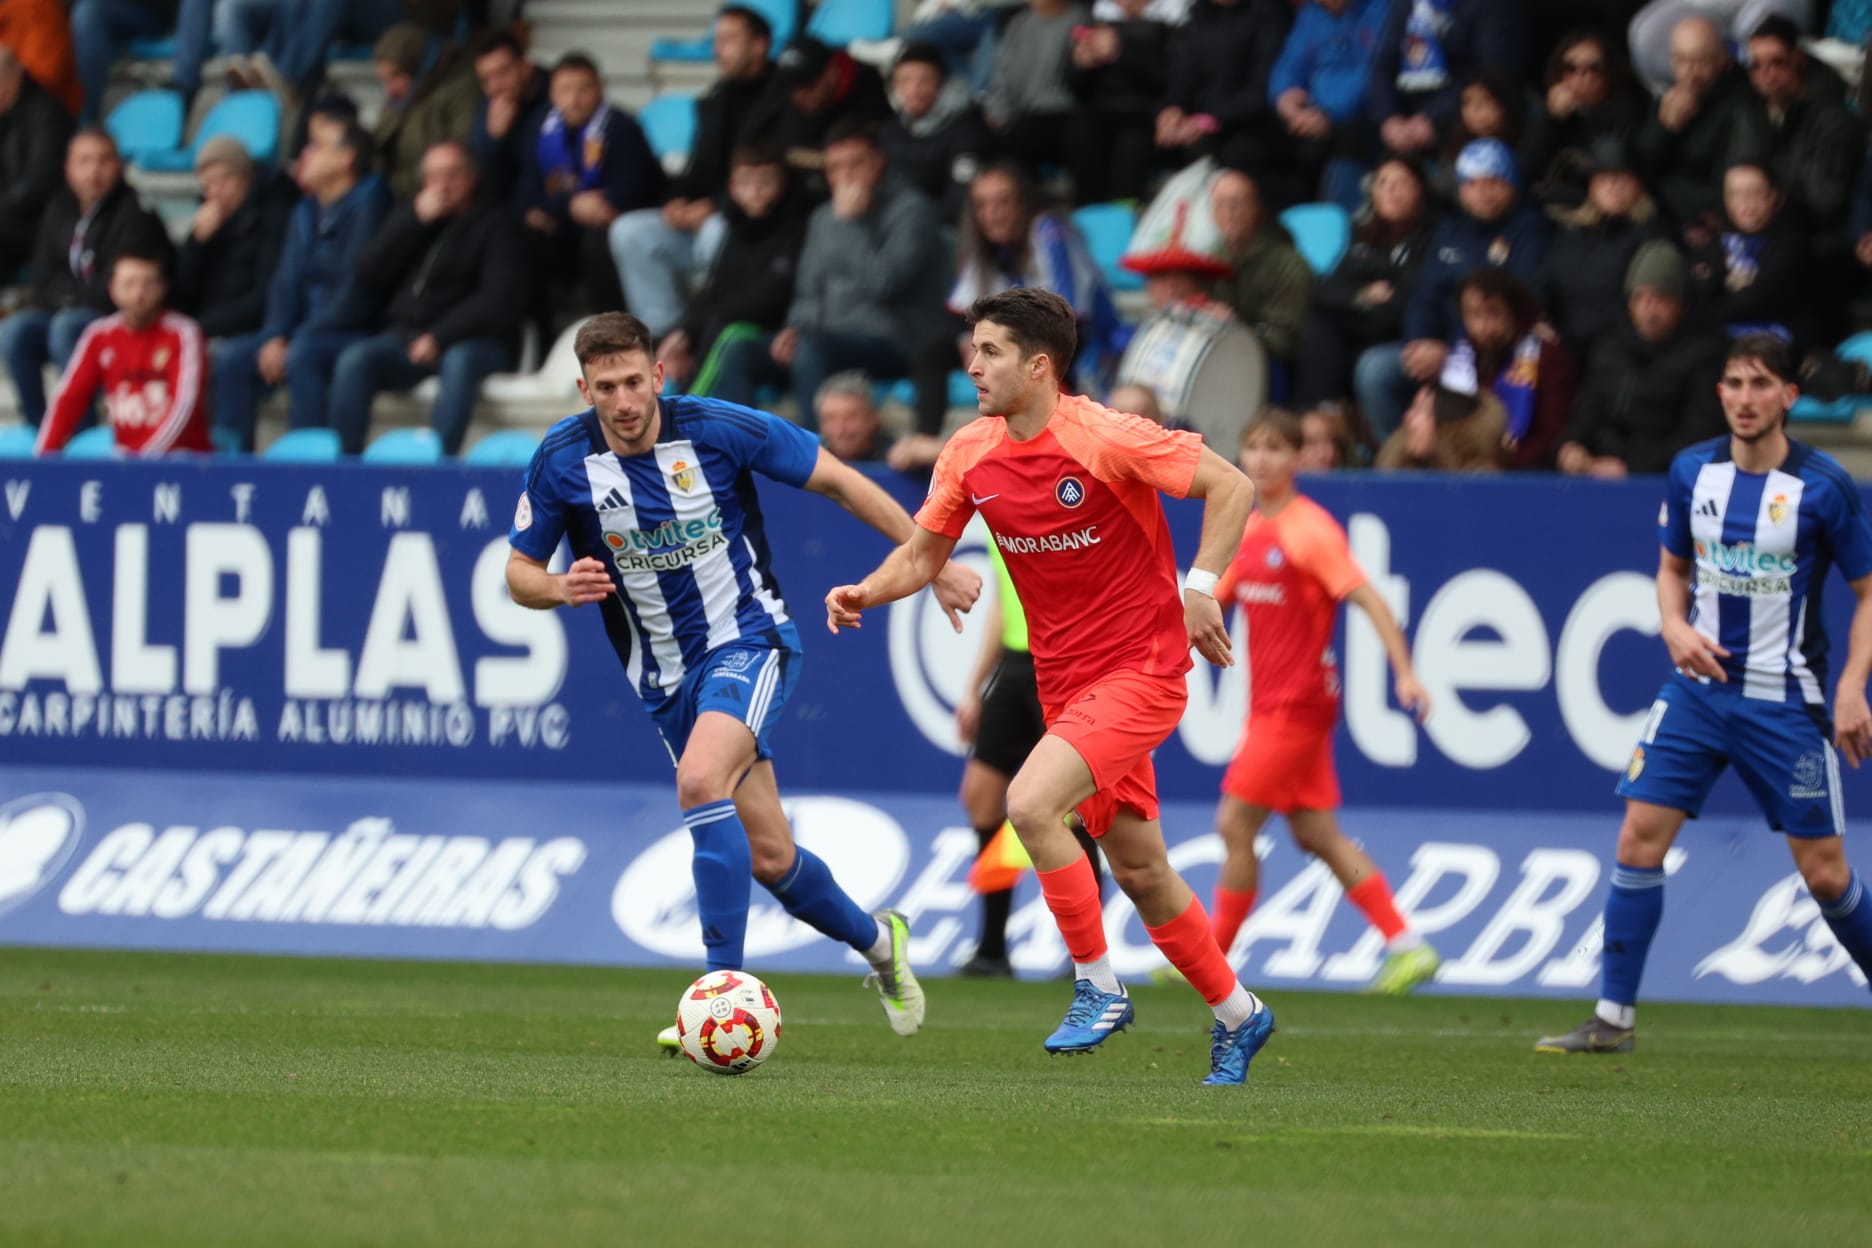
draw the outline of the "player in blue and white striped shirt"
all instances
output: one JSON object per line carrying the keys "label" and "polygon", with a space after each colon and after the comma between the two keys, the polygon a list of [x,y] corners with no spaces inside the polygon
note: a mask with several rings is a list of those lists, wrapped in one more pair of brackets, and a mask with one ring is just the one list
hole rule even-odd
{"label": "player in blue and white striped shirt", "polygon": [[[1872,977],[1872,900],[1843,853],[1844,816],[1835,744],[1853,766],[1872,755],[1872,715],[1865,690],[1872,671],[1872,533],[1856,483],[1831,456],[1787,438],[1786,416],[1797,396],[1792,352],[1774,335],[1747,335],[1732,343],[1718,390],[1732,434],[1684,450],[1673,462],[1659,522],[1662,549],[1657,579],[1663,636],[1676,671],[1656,699],[1618,790],[1628,801],[1604,917],[1602,997],[1592,1018],[1569,1033],[1540,1040],[1536,1049],[1548,1052],[1627,1052],[1635,1047],[1635,1003],[1644,961],[1662,913],[1665,857],[1687,817],[1695,817],[1723,768],[1733,766],[1775,831],[1786,834],[1795,863],[1834,934],[1862,971]],[[1836,731],[1829,719],[1825,696],[1827,641],[1821,622],[1822,584],[1837,564],[1858,600],[1835,700]]]}
{"label": "player in blue and white striped shirt", "polygon": [[[828,496],[897,544],[910,538],[914,522],[878,485],[824,451],[811,434],[771,414],[711,399],[659,397],[664,376],[644,324],[625,313],[606,313],[586,322],[575,339],[581,395],[593,406],[554,425],[531,461],[511,532],[507,582],[517,603],[540,609],[598,603],[613,646],[676,762],[678,797],[695,844],[693,870],[709,970],[742,967],[751,873],[797,918],[858,950],[871,964],[892,1030],[908,1036],[921,1025],[925,1000],[907,961],[908,925],[895,910],[869,916],[840,888],[821,859],[795,844],[776,789],[770,737],[799,674],[801,642],[775,579],[752,473]],[[980,577],[952,563],[935,587],[955,626],[979,593]],[[546,566],[564,537],[576,560],[560,575]],[[674,1047],[674,1027],[658,1040]]]}

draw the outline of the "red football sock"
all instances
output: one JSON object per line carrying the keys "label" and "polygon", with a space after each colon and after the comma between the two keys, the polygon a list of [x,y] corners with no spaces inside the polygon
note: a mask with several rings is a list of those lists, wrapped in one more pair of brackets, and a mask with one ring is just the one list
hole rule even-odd
{"label": "red football sock", "polygon": [[1212,917],[1216,944],[1225,955],[1229,952],[1242,925],[1253,909],[1259,891],[1255,889],[1241,890],[1226,888],[1218,885],[1215,891]]}
{"label": "red football sock", "polygon": [[1087,859],[1081,854],[1070,865],[1051,871],[1036,871],[1047,904],[1055,918],[1073,961],[1078,964],[1091,964],[1106,955],[1108,948],[1102,918],[1102,908],[1096,878]]}
{"label": "red football sock", "polygon": [[1153,943],[1212,1007],[1226,999],[1239,987],[1235,972],[1217,945],[1214,930],[1199,899],[1192,897],[1190,904],[1181,915],[1159,927],[1146,926]]}
{"label": "red football sock", "polygon": [[1393,940],[1408,930],[1408,924],[1398,910],[1387,882],[1381,873],[1374,872],[1352,888],[1346,891],[1347,898],[1355,904],[1387,941]]}

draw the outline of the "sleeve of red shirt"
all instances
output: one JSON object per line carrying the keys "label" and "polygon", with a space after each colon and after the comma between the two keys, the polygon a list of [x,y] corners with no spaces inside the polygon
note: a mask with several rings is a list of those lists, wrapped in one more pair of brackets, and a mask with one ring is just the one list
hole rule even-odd
{"label": "sleeve of red shirt", "polygon": [[1368,576],[1352,555],[1343,528],[1323,511],[1310,511],[1293,517],[1293,523],[1283,526],[1282,543],[1296,567],[1320,582],[1334,599],[1341,600],[1369,580]]}
{"label": "sleeve of red shirt", "polygon": [[1192,431],[1173,431],[1142,417],[1106,409],[1084,398],[1070,398],[1061,401],[1072,405],[1061,433],[1062,444],[1102,481],[1136,480],[1174,498],[1187,498],[1204,447],[1201,435]]}
{"label": "sleeve of red shirt", "polygon": [[944,447],[933,469],[930,491],[914,519],[920,527],[953,539],[959,539],[976,509],[963,482],[964,475],[981,457],[985,445],[971,426],[955,433]]}
{"label": "sleeve of red shirt", "polygon": [[55,453],[63,449],[76,431],[81,419],[95,401],[102,376],[100,361],[106,318],[94,322],[84,330],[60,379],[41,425],[35,450],[40,455]]}
{"label": "sleeve of red shirt", "polygon": [[163,318],[164,328],[175,336],[175,345],[164,371],[171,400],[160,423],[136,453],[142,457],[160,456],[172,450],[198,417],[206,368],[205,344],[198,323],[187,317],[170,313]]}

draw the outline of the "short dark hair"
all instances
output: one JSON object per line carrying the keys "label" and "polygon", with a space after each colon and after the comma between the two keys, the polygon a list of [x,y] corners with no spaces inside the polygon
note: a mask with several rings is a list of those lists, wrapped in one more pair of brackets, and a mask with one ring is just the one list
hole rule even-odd
{"label": "short dark hair", "polygon": [[730,168],[780,166],[784,168],[787,163],[786,152],[780,141],[762,138],[738,144],[730,151]]}
{"label": "short dark hair", "polygon": [[78,128],[68,141],[67,150],[81,140],[90,139],[100,141],[107,145],[115,155],[121,156],[115,137],[101,124],[93,123]]}
{"label": "short dark hair", "polygon": [[602,82],[602,73],[597,63],[592,57],[580,52],[571,52],[560,57],[552,66],[551,75],[555,76],[563,71],[577,71],[587,73]]}
{"label": "short dark hair", "polygon": [[1304,443],[1304,432],[1301,419],[1292,412],[1284,408],[1268,405],[1252,418],[1243,430],[1241,442],[1244,449],[1252,437],[1259,433],[1269,434],[1297,451]]}
{"label": "short dark hair", "polygon": [[858,116],[849,116],[838,121],[828,128],[823,141],[823,148],[829,148],[835,144],[853,141],[861,141],[874,148],[881,148],[878,127],[870,121]]}
{"label": "short dark hair", "polygon": [[354,107],[344,97],[328,97],[314,106],[307,116],[308,129],[314,119],[338,126],[340,132],[337,145],[350,154],[352,173],[360,178],[367,175],[373,167],[375,152],[375,141],[371,133],[362,124]]}
{"label": "short dark hair", "polygon": [[171,254],[170,250],[160,245],[149,231],[141,231],[143,236],[134,238],[117,252],[110,262],[113,275],[117,266],[125,260],[153,265],[165,282],[170,280]]}
{"label": "short dark hair", "polygon": [[752,37],[772,43],[773,34],[772,25],[766,17],[755,9],[739,4],[723,5],[718,14],[718,19],[733,18],[737,19],[747,26]]}
{"label": "short dark hair", "polygon": [[1801,31],[1797,24],[1784,15],[1777,13],[1769,16],[1759,23],[1748,36],[1748,42],[1760,39],[1771,39],[1779,42],[1790,51],[1798,51],[1801,47]]}
{"label": "short dark hair", "polygon": [[470,61],[475,61],[498,52],[507,52],[517,58],[524,58],[526,54],[525,46],[510,27],[495,27],[484,30],[473,39],[469,46]]}
{"label": "short dark hair", "polygon": [[582,369],[592,361],[635,351],[640,351],[655,358],[655,341],[648,328],[639,318],[624,312],[605,312],[593,316],[580,327],[574,339],[574,353]]}
{"label": "short dark hair", "polygon": [[1769,332],[1755,332],[1741,335],[1732,341],[1725,358],[1725,372],[1727,364],[1740,361],[1755,362],[1785,385],[1798,383],[1798,370],[1794,353],[1788,341],[1779,335]]}
{"label": "short dark hair", "polygon": [[1723,168],[1722,175],[1725,180],[1728,173],[1741,169],[1754,170],[1762,176],[1771,191],[1778,193],[1782,190],[1781,180],[1767,162],[1763,160],[1742,159],[1731,162]]}
{"label": "short dark hair", "polygon": [[1064,379],[1077,347],[1077,322],[1072,306],[1058,294],[1036,287],[1021,287],[976,299],[966,318],[971,326],[990,321],[1006,330],[1024,359],[1043,353],[1049,357],[1056,378]]}

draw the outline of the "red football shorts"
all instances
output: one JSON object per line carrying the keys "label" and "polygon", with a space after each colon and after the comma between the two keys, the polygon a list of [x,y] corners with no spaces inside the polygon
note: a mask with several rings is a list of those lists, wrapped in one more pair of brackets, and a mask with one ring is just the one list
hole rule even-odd
{"label": "red football shorts", "polygon": [[1263,712],[1252,715],[1221,783],[1222,792],[1249,805],[1284,814],[1296,810],[1335,810],[1341,805],[1341,793],[1333,761],[1332,745],[1336,714],[1309,710]]}
{"label": "red football shorts", "polygon": [[1151,754],[1177,727],[1189,696],[1184,675],[1155,676],[1133,671],[1122,671],[1098,680],[1060,708],[1044,708],[1048,734],[1063,739],[1078,752],[1091,771],[1098,791],[1076,808],[1088,832],[1096,838],[1108,830],[1120,809],[1130,810],[1148,821],[1160,813]]}

